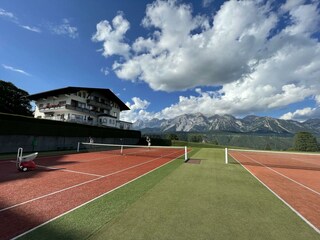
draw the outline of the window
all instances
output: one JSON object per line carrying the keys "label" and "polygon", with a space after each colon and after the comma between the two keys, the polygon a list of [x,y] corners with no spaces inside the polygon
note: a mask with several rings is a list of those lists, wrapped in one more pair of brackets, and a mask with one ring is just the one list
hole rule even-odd
{"label": "window", "polygon": [[72,114],[71,117],[72,119],[79,120],[83,120],[83,116],[82,115]]}
{"label": "window", "polygon": [[59,101],[59,105],[61,106],[65,106],[66,105],[66,101]]}
{"label": "window", "polygon": [[78,102],[78,107],[83,108],[85,108],[85,103]]}

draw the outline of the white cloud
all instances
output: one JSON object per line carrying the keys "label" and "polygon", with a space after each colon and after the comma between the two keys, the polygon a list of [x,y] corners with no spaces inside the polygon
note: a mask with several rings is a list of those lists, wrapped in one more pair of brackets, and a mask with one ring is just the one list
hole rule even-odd
{"label": "white cloud", "polygon": [[319,29],[320,20],[319,19],[319,12],[318,8],[316,4],[309,4],[307,5],[301,5],[290,10],[290,18],[293,23],[293,24],[286,28],[286,32],[291,35],[300,34],[311,34]]}
{"label": "white cloud", "polygon": [[[241,115],[284,107],[292,103],[298,102],[313,96],[318,100],[320,95],[320,44],[317,38],[311,37],[319,30],[320,18],[318,6],[316,1],[306,4],[301,1],[288,1],[278,9],[272,9],[270,4],[259,1],[229,1],[224,3],[214,16],[193,15],[191,6],[174,0],[158,0],[147,6],[146,15],[142,21],[142,26],[151,31],[146,38],[141,36],[134,40],[131,45],[126,42],[125,34],[129,28],[129,24],[122,14],[115,16],[126,24],[120,34],[115,34],[118,28],[107,21],[100,22],[93,40],[103,42],[104,56],[119,55],[126,58],[120,58],[113,63],[112,69],[120,79],[132,81],[144,81],[154,90],[160,90],[169,92],[196,88],[196,96],[180,97],[179,102],[153,114],[166,118],[186,113],[201,112],[205,114],[227,114]],[[222,87],[216,92],[205,92],[201,91],[202,86]],[[290,18],[289,25],[285,26],[280,21],[284,14]],[[149,116],[147,110],[143,109],[142,116]]]}
{"label": "white cloud", "polygon": [[202,5],[203,7],[207,7],[211,5],[214,1],[215,0],[202,0]]}
{"label": "white cloud", "polygon": [[24,25],[20,23],[19,19],[12,13],[1,8],[0,9],[0,17],[3,17],[10,21],[14,23],[18,26],[27,30],[34,32],[40,33],[42,31],[37,27]]}
{"label": "white cloud", "polygon": [[100,72],[102,72],[105,76],[109,75],[109,69],[107,67],[103,68],[103,66],[100,70]]}
{"label": "white cloud", "polygon": [[287,0],[281,7],[280,9],[285,12],[287,12],[292,10],[296,8],[305,3],[305,0]]}
{"label": "white cloud", "polygon": [[61,24],[57,25],[52,25],[50,28],[50,29],[53,34],[60,35],[65,35],[73,39],[77,38],[79,35],[77,27],[73,26],[71,26],[70,21],[67,19],[63,19]]}
{"label": "white cloud", "polygon": [[3,68],[14,72],[19,72],[17,73],[23,74],[27,76],[31,76],[32,75],[23,70],[15,68],[14,67],[3,64],[2,65]]}
{"label": "white cloud", "polygon": [[36,32],[39,33],[42,31],[40,29],[36,27],[32,27],[25,25],[20,25],[21,27],[30,31]]}
{"label": "white cloud", "polygon": [[11,19],[13,21],[17,21],[17,17],[12,13],[1,8],[0,9],[0,16],[3,17]]}
{"label": "white cloud", "polygon": [[127,102],[126,104],[130,109],[130,110],[122,112],[121,115],[121,120],[131,122],[133,122],[140,118],[145,118],[149,119],[152,114],[144,110],[147,109],[150,104],[151,103],[146,100],[143,100],[138,97],[133,97],[132,100],[133,103]]}
{"label": "white cloud", "polygon": [[100,42],[101,40],[103,43],[103,55],[106,57],[113,55],[119,55],[127,58],[129,55],[130,46],[124,42],[124,37],[125,33],[129,30],[130,26],[129,22],[123,18],[122,13],[120,13],[112,20],[112,24],[105,20],[98,23],[96,27],[97,31],[92,37],[92,41]]}
{"label": "white cloud", "polygon": [[289,120],[293,120],[304,121],[308,119],[315,118],[320,118],[320,108],[318,107],[313,108],[309,107],[306,108],[300,109],[299,109],[293,112],[289,112],[285,114],[280,117],[282,119]]}

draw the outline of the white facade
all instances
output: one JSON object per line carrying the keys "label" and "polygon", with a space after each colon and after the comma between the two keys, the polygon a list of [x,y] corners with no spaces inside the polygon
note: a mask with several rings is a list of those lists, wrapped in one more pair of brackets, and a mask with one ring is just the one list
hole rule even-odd
{"label": "white facade", "polygon": [[124,129],[131,129],[132,123],[120,121],[120,106],[116,102],[109,99],[100,92],[98,91],[93,91],[81,90],[74,93],[66,94],[55,94],[51,96],[48,94],[44,97],[36,100],[36,108],[34,114],[35,118],[40,118],[47,119],[70,122],[74,122],[91,125],[112,127]]}

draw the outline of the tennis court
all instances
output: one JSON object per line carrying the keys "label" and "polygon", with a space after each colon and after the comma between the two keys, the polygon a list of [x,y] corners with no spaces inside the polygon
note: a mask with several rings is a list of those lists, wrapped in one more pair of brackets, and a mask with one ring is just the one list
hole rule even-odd
{"label": "tennis court", "polygon": [[90,151],[73,154],[45,157],[40,157],[36,159],[37,169],[33,171],[22,173],[17,170],[15,166],[15,160],[1,161],[0,180],[0,190],[1,194],[0,199],[0,226],[1,232],[0,239],[10,239],[16,237],[51,221],[89,202],[114,190],[160,167],[185,154],[185,148],[178,147],[174,148],[145,148],[121,147],[121,153],[116,145],[97,149],[90,145]]}
{"label": "tennis court", "polygon": [[320,233],[320,173],[320,154],[283,153],[275,152],[252,151],[229,149],[228,153],[231,157],[228,162],[239,163],[255,177],[305,221],[319,233]]}

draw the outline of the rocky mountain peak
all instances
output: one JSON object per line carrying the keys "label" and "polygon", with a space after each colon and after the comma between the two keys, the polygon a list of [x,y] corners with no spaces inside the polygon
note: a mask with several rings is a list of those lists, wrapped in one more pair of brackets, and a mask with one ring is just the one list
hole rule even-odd
{"label": "rocky mountain peak", "polygon": [[153,119],[146,121],[138,120],[132,125],[136,129],[152,128],[162,132],[196,132],[219,131],[236,132],[259,133],[295,133],[299,131],[309,131],[320,135],[320,119],[310,119],[303,123],[291,120],[286,120],[269,117],[261,117],[253,115],[249,115],[241,119],[235,117],[231,115],[215,115],[207,117],[201,113],[196,113],[194,114],[186,114],[178,116],[174,118],[165,120]]}

